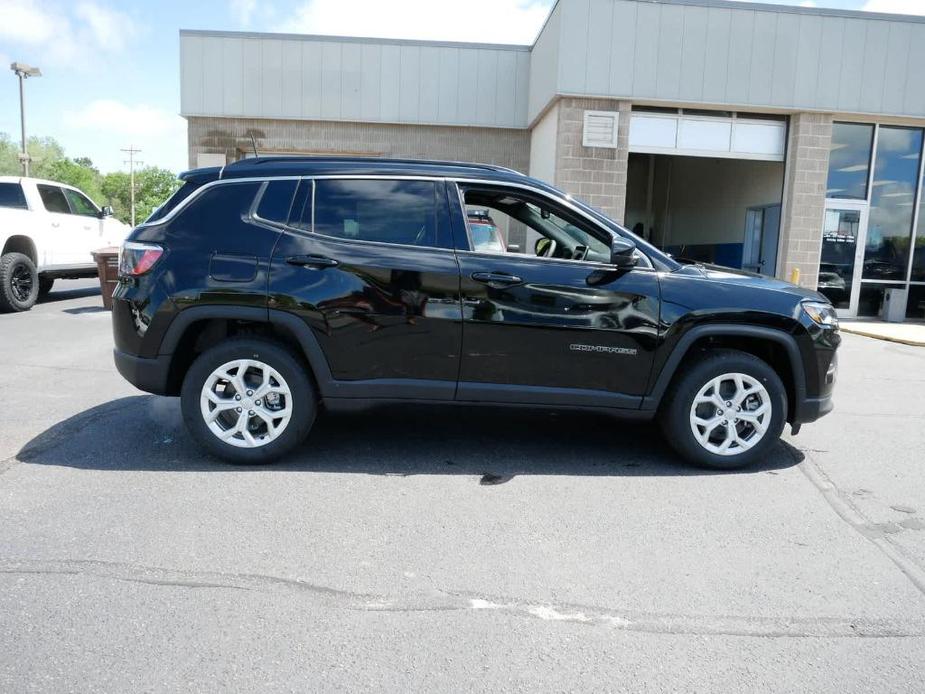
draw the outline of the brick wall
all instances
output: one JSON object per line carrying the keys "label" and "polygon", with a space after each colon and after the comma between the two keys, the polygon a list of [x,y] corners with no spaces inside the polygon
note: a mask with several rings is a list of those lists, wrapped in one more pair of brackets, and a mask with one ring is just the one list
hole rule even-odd
{"label": "brick wall", "polygon": [[511,129],[360,123],[349,122],[188,117],[189,164],[195,168],[198,153],[224,154],[230,163],[251,150],[250,132],[254,134],[260,152],[356,154],[389,157],[458,160],[502,165],[523,172],[529,171],[530,131]]}
{"label": "brick wall", "polygon": [[[626,101],[566,97],[559,100],[556,146],[556,170],[555,185],[581,199],[618,221],[622,223],[625,213],[630,117],[631,103]],[[585,110],[620,111],[617,148],[590,148],[582,146],[583,119]]]}
{"label": "brick wall", "polygon": [[800,269],[800,286],[815,288],[817,284],[819,259],[821,250],[829,155],[832,133],[832,116],[826,114],[798,113],[790,118],[781,220],[781,231],[778,276],[789,280],[793,268]]}

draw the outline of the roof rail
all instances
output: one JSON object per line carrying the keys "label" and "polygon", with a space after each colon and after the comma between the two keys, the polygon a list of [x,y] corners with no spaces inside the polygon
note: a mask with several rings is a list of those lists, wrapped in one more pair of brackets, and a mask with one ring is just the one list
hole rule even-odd
{"label": "roof rail", "polygon": [[400,164],[446,166],[482,169],[510,173],[520,176],[525,174],[513,169],[497,165],[471,162],[401,158],[364,157],[360,156],[315,155],[280,155],[270,156],[262,155],[258,158],[244,158],[226,165],[226,168],[237,168],[243,166],[250,166],[285,163],[324,163],[335,162],[366,164]]}

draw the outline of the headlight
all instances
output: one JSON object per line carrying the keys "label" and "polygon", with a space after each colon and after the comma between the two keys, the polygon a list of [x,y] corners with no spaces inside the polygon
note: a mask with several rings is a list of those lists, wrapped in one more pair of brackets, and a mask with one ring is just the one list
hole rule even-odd
{"label": "headlight", "polygon": [[817,324],[821,326],[838,327],[838,321],[836,312],[834,308],[831,304],[824,302],[814,302],[810,301],[802,304],[803,311]]}

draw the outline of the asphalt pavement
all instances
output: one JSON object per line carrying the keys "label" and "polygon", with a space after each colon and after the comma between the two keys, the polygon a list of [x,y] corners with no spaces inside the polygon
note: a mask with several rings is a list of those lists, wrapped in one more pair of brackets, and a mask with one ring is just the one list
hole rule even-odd
{"label": "asphalt pavement", "polygon": [[713,474],[678,463],[653,426],[586,414],[443,408],[397,408],[350,415],[322,415],[307,443],[285,463],[261,467],[230,466],[202,456],[183,431],[177,400],[142,394],[120,378],[112,364],[110,323],[93,281],[59,282],[49,300],[27,313],[0,317],[0,691],[654,691],[751,691],[914,692],[925,686],[925,349],[845,335],[835,413],[781,443],[763,466],[745,472]]}

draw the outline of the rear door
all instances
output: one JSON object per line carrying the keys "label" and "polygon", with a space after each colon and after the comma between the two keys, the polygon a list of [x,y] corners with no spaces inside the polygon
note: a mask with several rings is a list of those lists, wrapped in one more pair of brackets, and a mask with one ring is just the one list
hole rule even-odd
{"label": "rear door", "polygon": [[286,310],[300,317],[311,328],[323,351],[341,397],[401,397],[449,400],[455,395],[461,339],[461,312],[458,265],[453,248],[444,180],[412,177],[320,177],[302,181],[289,221],[273,254],[269,300],[271,308]]}
{"label": "rear door", "polygon": [[550,404],[574,404],[637,408],[647,384],[657,337],[659,314],[659,287],[657,274],[643,255],[637,268],[619,271],[609,264],[611,233],[559,202],[538,191],[505,185],[462,183],[453,212],[454,227],[465,228],[472,211],[486,213],[507,238],[505,253],[475,244],[468,232],[460,244],[470,248],[459,252],[464,315],[464,337],[457,399]]}

